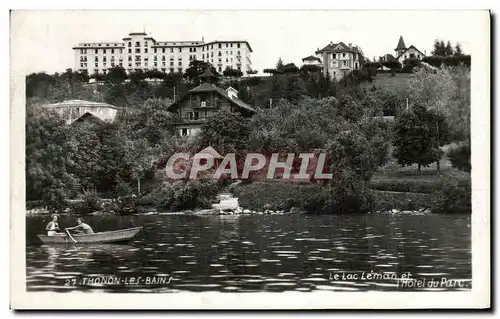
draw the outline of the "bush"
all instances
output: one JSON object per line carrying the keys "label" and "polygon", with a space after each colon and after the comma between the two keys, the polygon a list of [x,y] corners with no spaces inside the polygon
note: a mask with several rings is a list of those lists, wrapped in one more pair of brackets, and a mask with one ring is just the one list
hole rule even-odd
{"label": "bush", "polygon": [[204,207],[209,208],[211,201],[215,197],[221,188],[221,183],[210,180],[200,179],[201,180],[179,181],[171,183],[165,182],[160,190],[156,191],[155,194],[157,200],[156,204],[157,208],[167,210],[173,211],[189,209],[194,209],[200,207]]}
{"label": "bush", "polygon": [[470,174],[465,174],[461,177],[456,176],[452,177],[441,177],[435,186],[431,202],[431,211],[437,213],[469,214],[472,212],[471,197],[471,183]]}
{"label": "bush", "polygon": [[82,195],[81,198],[81,202],[79,202],[75,205],[74,209],[77,213],[84,214],[88,214],[92,213],[101,209],[100,204],[100,198],[98,194],[95,190],[85,190]]}
{"label": "bush", "polygon": [[451,66],[457,66],[461,64],[463,64],[468,67],[472,66],[471,65],[471,56],[469,55],[461,55],[457,56],[446,56],[448,57],[440,56],[431,56],[425,57],[421,60],[435,67],[441,67],[442,65]]}
{"label": "bush", "polygon": [[424,193],[432,193],[434,189],[434,182],[430,181],[410,179],[406,180],[402,179],[394,179],[386,180],[382,179],[380,180],[374,180],[370,181],[368,187],[374,190],[384,191],[399,192]]}
{"label": "bush", "polygon": [[470,172],[471,170],[471,162],[470,164],[471,152],[470,146],[467,142],[467,144],[463,144],[456,147],[450,149],[447,153],[447,155],[451,162],[452,166],[458,169],[463,171]]}

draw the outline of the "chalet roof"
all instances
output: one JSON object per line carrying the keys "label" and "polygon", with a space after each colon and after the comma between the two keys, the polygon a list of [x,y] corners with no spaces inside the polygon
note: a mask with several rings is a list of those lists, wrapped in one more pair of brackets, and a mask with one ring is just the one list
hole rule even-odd
{"label": "chalet roof", "polygon": [[227,92],[223,89],[216,86],[212,84],[207,83],[203,83],[198,86],[187,92],[181,99],[170,105],[169,109],[175,108],[180,102],[193,93],[211,92],[215,93],[239,107],[248,111],[256,112],[256,110],[244,102],[234,97],[232,98],[228,96]]}
{"label": "chalet roof", "polygon": [[397,51],[402,50],[403,50],[407,49],[402,36],[400,36],[398,43],[398,44],[395,50]]}
{"label": "chalet roof", "polygon": [[89,112],[87,112],[85,113],[76,119],[71,123],[72,125],[76,123],[83,122],[91,122],[99,124],[103,124],[106,122],[101,119],[93,114]]}
{"label": "chalet roof", "polygon": [[317,53],[328,52],[348,52],[361,53],[361,52],[356,46],[352,46],[350,47],[344,43],[343,42],[335,43],[332,42],[326,46],[322,49],[315,52],[317,55]]}
{"label": "chalet roof", "polygon": [[308,61],[306,60],[315,61],[313,60],[321,61],[321,59],[315,56],[311,55],[309,56],[308,56],[302,59],[302,61]]}
{"label": "chalet roof", "polygon": [[43,107],[48,108],[66,108],[81,107],[102,108],[108,108],[119,109],[119,107],[110,104],[99,102],[88,101],[82,100],[67,100],[65,101],[56,103],[48,104],[43,105]]}
{"label": "chalet roof", "polygon": [[409,45],[411,46],[406,49],[397,57],[398,59],[403,55],[409,50],[412,48],[419,52],[422,56],[425,56],[425,54],[423,53],[414,46],[413,45]]}
{"label": "chalet roof", "polygon": [[214,158],[223,158],[223,156],[218,153],[213,147],[209,146],[197,153],[200,154],[205,154],[209,155]]}

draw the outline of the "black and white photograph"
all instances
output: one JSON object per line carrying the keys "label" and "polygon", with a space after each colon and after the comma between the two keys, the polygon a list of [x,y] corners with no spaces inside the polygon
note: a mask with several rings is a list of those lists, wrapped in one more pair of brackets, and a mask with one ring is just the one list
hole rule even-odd
{"label": "black and white photograph", "polygon": [[[456,307],[485,308],[490,306],[489,248],[490,104],[490,11],[258,10],[12,10],[11,15],[11,160],[11,225],[11,305],[15,308],[116,308],[221,308],[345,308]],[[371,293],[389,293],[384,297],[369,298]]]}

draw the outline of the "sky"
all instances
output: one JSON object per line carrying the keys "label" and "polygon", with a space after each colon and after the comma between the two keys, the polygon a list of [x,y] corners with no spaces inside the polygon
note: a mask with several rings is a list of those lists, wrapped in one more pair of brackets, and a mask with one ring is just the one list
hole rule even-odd
{"label": "sky", "polygon": [[342,41],[346,44],[358,45],[363,51],[366,57],[373,59],[387,53],[393,54],[399,38],[402,35],[407,46],[413,45],[423,52],[430,54],[435,38],[461,44],[464,52],[470,52],[472,42],[477,35],[477,28],[470,28],[468,23],[471,13],[466,11],[382,11],[360,10],[341,11],[315,10],[255,10],[211,11],[179,10],[133,11],[62,10],[58,11],[14,11],[11,16],[11,41],[15,38],[17,46],[10,51],[23,61],[21,72],[26,74],[44,71],[50,73],[61,72],[68,68],[74,68],[74,54],[72,48],[80,42],[118,42],[129,33],[144,31],[154,37],[157,41],[200,40],[204,37],[205,41],[224,40],[247,40],[253,49],[252,57],[253,67],[261,73],[264,68],[274,67],[279,57],[286,63],[294,62],[299,67],[302,63],[301,59],[312,54],[329,43]]}

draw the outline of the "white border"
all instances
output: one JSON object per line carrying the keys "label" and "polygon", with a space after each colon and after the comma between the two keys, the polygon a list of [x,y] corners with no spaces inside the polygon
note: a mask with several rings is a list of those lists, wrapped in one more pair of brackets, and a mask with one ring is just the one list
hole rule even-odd
{"label": "white border", "polygon": [[[275,293],[211,293],[133,294],[88,294],[75,292],[67,294],[34,292],[28,293],[25,289],[25,215],[18,213],[25,211],[24,194],[24,104],[24,74],[15,71],[22,69],[22,61],[15,54],[11,54],[11,129],[10,133],[11,187],[11,307],[15,309],[127,309],[345,309],[430,308],[481,308],[488,307],[490,303],[490,200],[489,195],[490,159],[490,80],[489,76],[490,64],[490,24],[488,12],[474,13],[466,23],[478,30],[472,46],[472,73],[471,77],[472,93],[472,104],[471,113],[472,125],[473,211],[471,224],[472,232],[472,269],[473,287],[471,292],[417,293],[383,292],[362,292],[343,293],[325,292],[303,293],[297,292]],[[12,53],[22,49],[20,39],[13,36],[11,46]],[[30,3],[30,9],[44,7],[46,3]],[[292,1],[286,4],[296,9],[305,7]],[[225,1],[223,8],[228,9],[235,7]],[[322,8],[308,2],[308,9]],[[466,1],[453,1],[458,7]],[[75,7],[73,3],[64,2],[64,6]],[[124,3],[122,9],[131,8],[129,3]],[[255,8],[252,4],[245,4],[244,7]],[[215,4],[210,2],[210,7],[214,8]],[[196,7],[209,7],[208,4]],[[441,8],[447,7],[437,4]]]}

